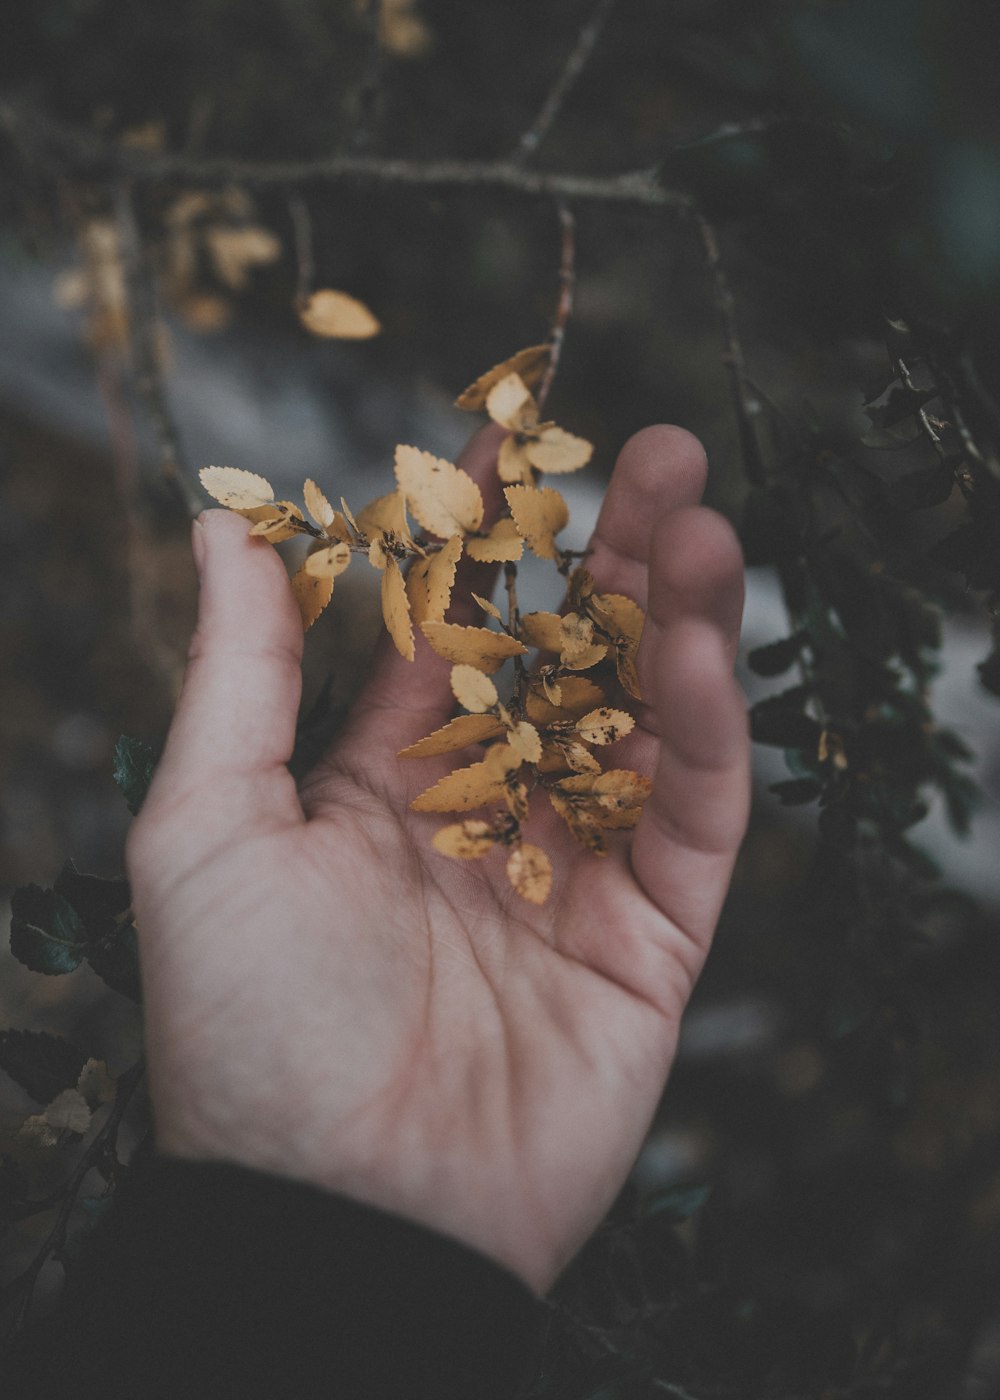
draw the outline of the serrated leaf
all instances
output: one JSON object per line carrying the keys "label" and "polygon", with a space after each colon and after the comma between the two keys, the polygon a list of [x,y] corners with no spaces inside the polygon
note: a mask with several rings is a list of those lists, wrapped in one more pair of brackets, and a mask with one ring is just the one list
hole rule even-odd
{"label": "serrated leaf", "polygon": [[507,876],[516,892],[527,901],[539,905],[543,904],[551,892],[553,873],[551,861],[543,849],[529,843],[522,843],[511,852],[506,866]]}
{"label": "serrated leaf", "polygon": [[583,800],[590,806],[598,820],[602,820],[601,813],[605,812],[612,813],[619,810],[640,806],[652,791],[652,782],[646,777],[630,770],[609,770],[598,774],[584,774],[560,780],[556,786],[561,795],[577,801]]}
{"label": "serrated leaf", "polygon": [[333,545],[321,548],[309,554],[301,566],[310,577],[333,580],[346,570],[351,560],[351,548],[345,543],[339,542]]}
{"label": "serrated leaf", "polygon": [[124,795],[129,810],[134,816],[139,812],[149,787],[160,755],[158,750],[142,740],[131,736],[121,735],[116,743],[113,758],[113,779]]}
{"label": "serrated leaf", "polygon": [[405,501],[402,491],[395,490],[384,494],[367,504],[358,514],[355,522],[356,528],[370,540],[381,537],[385,533],[404,543],[410,542],[411,537],[406,520]]}
{"label": "serrated leaf", "polygon": [[303,496],[307,511],[317,526],[327,532],[335,521],[337,513],[323,492],[312,479],[306,479],[303,486]]}
{"label": "serrated leaf", "polygon": [[473,599],[481,609],[489,616],[502,623],[503,620],[502,615],[498,607],[490,601],[473,592],[471,595]]}
{"label": "serrated leaf", "polygon": [[509,657],[527,653],[522,643],[506,634],[484,628],[439,622],[426,622],[421,625],[421,631],[435,652],[454,664],[468,664],[488,674],[496,672]]}
{"label": "serrated leaf", "polygon": [[453,858],[466,859],[478,859],[488,853],[496,843],[498,838],[493,824],[481,819],[468,819],[462,822],[449,825],[438,830],[432,840],[433,846],[442,854]]}
{"label": "serrated leaf", "polygon": [[419,559],[411,566],[406,578],[406,586],[410,601],[412,621],[418,626],[425,621],[443,621],[450,602],[458,562],[462,553],[463,543],[461,535],[453,535],[439,550]]}
{"label": "serrated leaf", "polygon": [[473,713],[484,713],[494,708],[499,702],[498,694],[494,685],[482,671],[474,666],[466,664],[457,664],[452,668],[450,680],[451,687],[457,701],[467,710]]}
{"label": "serrated leaf", "polygon": [[538,488],[521,485],[506,487],[504,492],[518,531],[538,557],[552,559],[558,556],[554,537],[568,524],[569,514],[568,507],[563,497],[552,488]]}
{"label": "serrated leaf", "polygon": [[552,474],[564,474],[577,471],[589,462],[593,453],[593,445],[588,441],[572,434],[553,424],[548,424],[539,429],[536,435],[531,436],[525,446],[525,454],[533,467],[542,472]]}
{"label": "serrated leaf", "polygon": [[0,1068],[33,1098],[44,1105],[65,1089],[76,1087],[86,1062],[83,1052],[65,1038],[45,1032],[12,1029],[0,1031]]}
{"label": "serrated leaf", "polygon": [[641,638],[645,622],[645,612],[635,601],[625,595],[602,593],[592,593],[586,600],[585,609],[597,628],[606,634],[612,642],[630,641],[637,648]]}
{"label": "serrated leaf", "polygon": [[545,611],[539,611],[522,615],[519,626],[519,636],[530,647],[545,651],[557,653],[561,651],[563,643],[562,618],[556,613]]}
{"label": "serrated leaf", "polygon": [[538,410],[530,390],[522,378],[514,371],[504,376],[493,385],[486,396],[485,408],[492,420],[515,434],[526,426],[537,422]]}
{"label": "serrated leaf", "polygon": [[576,773],[601,772],[601,765],[584,743],[576,741],[565,736],[545,735],[542,757],[538,765],[540,773],[567,772]]}
{"label": "serrated leaf", "polygon": [[312,574],[304,564],[291,578],[291,586],[299,608],[303,629],[307,630],[317,620],[331,600],[334,587],[334,577]]}
{"label": "serrated leaf", "polygon": [[251,536],[263,538],[274,544],[284,542],[300,533],[297,522],[305,521],[301,510],[291,501],[281,501],[261,508],[254,512],[254,520],[250,532]]}
{"label": "serrated leaf", "polygon": [[397,480],[413,516],[427,530],[444,539],[478,530],[482,522],[484,509],[482,496],[478,486],[462,469],[445,460],[413,447],[401,445],[395,451],[395,468]]}
{"label": "serrated leaf", "polygon": [[221,504],[232,510],[239,511],[258,508],[273,501],[274,493],[273,488],[266,478],[237,468],[210,466],[199,471],[199,479],[206,492]]}
{"label": "serrated leaf", "polygon": [[583,617],[575,613],[569,613],[561,619],[560,629],[561,633],[560,661],[563,666],[573,670],[585,670],[603,660],[607,651],[606,643],[594,640],[594,625],[589,617]]}
{"label": "serrated leaf", "polygon": [[527,453],[527,441],[521,433],[512,433],[501,442],[497,457],[497,474],[503,483],[533,485],[535,480],[533,469]]}
{"label": "serrated leaf", "polygon": [[552,704],[542,692],[540,681],[532,680],[525,701],[525,716],[537,725],[546,725],[566,720],[575,720],[601,704],[606,698],[604,692],[592,681],[585,677],[564,677],[560,685],[561,696],[559,705]]}
{"label": "serrated leaf", "polygon": [[17,959],[32,970],[49,975],[60,975],[72,971],[80,964],[87,952],[87,939],[82,921],[67,900],[53,889],[45,890],[33,884],[15,890],[11,898],[11,951]]}
{"label": "serrated leaf", "polygon": [[552,788],[547,790],[550,802],[554,809],[566,824],[570,832],[577,841],[594,854],[605,855],[606,851],[601,826],[591,811],[584,805],[569,799],[560,793],[557,788]]}
{"label": "serrated leaf", "polygon": [[480,562],[516,562],[522,557],[524,542],[513,519],[505,517],[496,522],[487,535],[483,537],[468,537],[465,543],[466,555]]}
{"label": "serrated leaf", "polygon": [[403,758],[425,758],[451,752],[501,736],[505,727],[497,716],[486,714],[469,714],[458,716],[442,727],[400,751],[397,756]]}
{"label": "serrated leaf", "polygon": [[588,713],[579,720],[576,726],[577,731],[584,742],[597,745],[609,745],[632,732],[635,724],[634,718],[624,711],[607,707],[601,707]]}
{"label": "serrated leaf", "polygon": [[414,658],[414,635],[410,620],[410,608],[403,575],[395,558],[389,555],[386,561],[386,567],[382,577],[381,599],[383,615],[387,629],[397,650],[405,659],[412,662]]}
{"label": "serrated leaf", "polygon": [[357,340],[372,338],[381,332],[381,324],[365,304],[356,298],[342,291],[326,288],[314,292],[298,311],[300,322],[310,333],[319,337]]}
{"label": "serrated leaf", "polygon": [[43,1116],[50,1127],[57,1131],[70,1131],[82,1136],[88,1131],[91,1121],[91,1111],[85,1099],[74,1087],[61,1092],[47,1106]]}
{"label": "serrated leaf", "polygon": [[493,386],[511,374],[517,374],[529,388],[534,388],[543,378],[551,352],[548,343],[525,348],[489,370],[478,378],[461,393],[455,401],[455,407],[468,411],[479,411],[486,407],[487,396]]}
{"label": "serrated leaf", "polygon": [[505,800],[507,775],[519,766],[519,761],[505,743],[490,749],[484,760],[456,770],[442,778],[415,798],[410,804],[412,809],[419,812],[444,812],[473,810],[478,807]]}
{"label": "serrated leaf", "polygon": [[509,746],[522,761],[530,763],[536,763],[542,758],[542,743],[538,730],[529,721],[521,720],[508,731],[507,738]]}

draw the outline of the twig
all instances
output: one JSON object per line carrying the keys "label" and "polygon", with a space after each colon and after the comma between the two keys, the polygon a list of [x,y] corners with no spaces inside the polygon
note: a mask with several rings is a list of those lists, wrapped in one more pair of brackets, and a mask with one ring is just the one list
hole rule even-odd
{"label": "twig", "polygon": [[757,436],[756,423],[761,411],[761,402],[753,392],[747,372],[745,356],[736,321],[735,302],[722,260],[715,229],[699,208],[692,203],[691,213],[700,234],[706,267],[713,282],[716,306],[722,320],[726,345],[725,362],[729,371],[737,416],[739,435],[747,477],[752,485],[761,485],[765,482],[766,473]]}
{"label": "twig", "polygon": [[315,266],[313,250],[312,225],[308,207],[300,194],[293,192],[288,195],[288,207],[293,229],[297,270],[296,304],[301,308],[307,301],[314,287],[315,277]]}
{"label": "twig", "polygon": [[22,1296],[14,1318],[13,1329],[15,1335],[21,1330],[27,1317],[38,1277],[49,1258],[60,1253],[64,1246],[69,1221],[80,1189],[86,1177],[115,1146],[118,1131],[126,1109],[145,1071],[144,1061],[140,1060],[118,1079],[114,1104],[106,1120],[81,1157],[61,1192],[59,1209],[50,1231],[28,1268],[7,1287],[10,1292],[21,1291]]}
{"label": "twig", "polygon": [[233,183],[256,189],[307,183],[355,183],[440,190],[491,190],[529,198],[691,211],[694,202],[688,194],[664,186],[655,170],[631,171],[605,177],[523,170],[509,162],[435,160],[423,162],[367,156],[337,155],[313,160],[257,161],[127,149],[35,113],[29,116],[21,109],[0,101],[0,124],[36,166],[47,163],[65,173],[105,180],[125,178],[138,187],[179,180],[194,186],[216,186]]}
{"label": "twig", "polygon": [[[507,562],[504,566],[504,579],[508,602],[508,619],[507,630],[510,635],[518,638],[520,629],[520,614],[518,606],[516,586],[518,572],[517,563]],[[522,656],[516,654],[514,658],[515,680],[515,693],[520,703],[522,699],[522,692],[526,673]]]}
{"label": "twig", "polygon": [[532,156],[544,140],[555,121],[569,93],[579,78],[591,56],[616,0],[597,0],[593,11],[580,29],[574,46],[531,125],[520,137],[517,147],[511,157],[511,164],[518,165]]}
{"label": "twig", "polygon": [[549,337],[550,350],[548,364],[536,397],[539,410],[543,409],[557,372],[568,322],[572,313],[575,282],[575,219],[568,205],[560,200],[558,212],[562,235],[558,302]]}

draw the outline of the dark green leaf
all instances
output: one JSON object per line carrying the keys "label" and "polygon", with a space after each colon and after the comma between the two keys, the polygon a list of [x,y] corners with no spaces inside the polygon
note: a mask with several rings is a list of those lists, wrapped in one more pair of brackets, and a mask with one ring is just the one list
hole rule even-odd
{"label": "dark green leaf", "polygon": [[792,806],[807,804],[817,799],[822,791],[821,785],[815,780],[811,778],[799,778],[780,782],[770,785],[768,790],[778,797],[783,806]]}
{"label": "dark green leaf", "polygon": [[130,812],[137,814],[146,795],[160,754],[141,739],[123,735],[118,740],[115,747],[113,776],[115,781],[125,796]]}
{"label": "dark green leaf", "polygon": [[130,909],[131,896],[129,884],[125,879],[106,879],[79,871],[72,860],[66,862],[53,887],[74,909],[83,925],[88,943],[95,944],[110,935],[122,921],[122,916]]}
{"label": "dark green leaf", "polygon": [[47,1104],[65,1089],[75,1088],[87,1057],[72,1043],[60,1036],[28,1030],[0,1030],[0,1068],[40,1103]]}
{"label": "dark green leaf", "polygon": [[755,674],[767,677],[777,676],[787,671],[797,660],[808,640],[807,634],[800,631],[789,637],[752,650],[747,657],[747,664]]}
{"label": "dark green leaf", "polygon": [[11,950],[15,957],[32,970],[50,975],[66,974],[78,966],[87,951],[86,936],[82,922],[69,902],[54,890],[45,890],[33,884],[14,891],[12,898]]}
{"label": "dark green leaf", "polygon": [[130,923],[101,938],[97,943],[88,947],[87,958],[94,971],[114,990],[138,1002],[141,998],[138,950],[134,924]]}
{"label": "dark green leaf", "polygon": [[752,707],[750,712],[751,736],[755,742],[775,745],[788,749],[816,749],[822,729],[818,722],[804,712],[802,706],[809,693],[806,687],[794,687],[775,696],[766,698]]}
{"label": "dark green leaf", "polygon": [[711,1195],[712,1188],[709,1184],[678,1183],[654,1193],[643,1202],[641,1213],[644,1219],[658,1218],[673,1224],[678,1224],[688,1219],[703,1207]]}

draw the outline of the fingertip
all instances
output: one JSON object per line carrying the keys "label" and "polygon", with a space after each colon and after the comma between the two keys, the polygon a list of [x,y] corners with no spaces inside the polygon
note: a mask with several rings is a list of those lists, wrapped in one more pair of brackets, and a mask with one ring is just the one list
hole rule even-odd
{"label": "fingertip", "polygon": [[744,600],[744,563],[741,545],[734,529],[723,516],[704,506],[688,506],[666,513],[653,526],[651,545],[650,613],[661,626],[669,626],[686,614],[705,617],[721,630],[730,649],[735,647],[739,636]]}
{"label": "fingertip", "polygon": [[676,501],[695,502],[701,498],[707,478],[708,464],[704,446],[694,434],[679,426],[667,424],[654,424],[639,430],[626,441],[619,454],[616,470],[626,473],[635,489],[655,492],[663,488],[665,475],[669,474],[671,495]]}

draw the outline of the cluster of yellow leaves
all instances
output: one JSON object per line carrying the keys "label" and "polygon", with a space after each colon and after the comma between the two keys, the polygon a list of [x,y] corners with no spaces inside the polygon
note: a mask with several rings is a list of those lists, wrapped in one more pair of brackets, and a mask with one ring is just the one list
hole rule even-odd
{"label": "cluster of yellow leaves", "polygon": [[[569,577],[565,612],[519,614],[512,600],[507,621],[491,600],[472,595],[490,625],[460,625],[445,620],[461,557],[515,566],[525,548],[568,573],[570,556],[560,551],[556,537],[569,521],[568,505],[557,490],[537,485],[537,472],[572,472],[586,463],[592,446],[540,417],[531,389],[544,376],[549,348],[534,345],[494,368],[470,385],[457,401],[461,408],[486,411],[508,430],[497,461],[509,513],[484,530],[484,502],[478,484],[457,465],[413,446],[399,445],[395,452],[396,489],[370,502],[355,518],[344,500],[337,511],[312,480],[302,488],[306,514],[293,502],[277,500],[266,478],[228,467],[206,467],[200,477],[210,496],[252,521],[251,533],[275,542],[306,534],[313,546],[291,581],[307,628],[320,614],[332,596],[334,580],[359,552],[382,574],[382,616],[398,652],[413,661],[417,628],[435,653],[452,664],[451,688],[464,713],[400,752],[400,757],[425,759],[483,744],[484,756],[447,774],[418,795],[411,804],[416,812],[463,813],[494,805],[499,809],[491,819],[470,818],[443,828],[434,840],[436,849],[455,858],[476,859],[498,846],[508,849],[507,875],[516,891],[529,902],[542,903],[550,892],[554,873],[547,853],[521,839],[532,791],[540,787],[575,839],[597,854],[604,853],[604,831],[634,826],[650,785],[641,775],[622,769],[604,770],[596,753],[632,732],[634,718],[610,702],[605,683],[640,698],[635,661],[645,616],[638,604],[623,595],[599,593],[585,568],[576,568]],[[510,659],[514,661],[514,691],[505,702],[492,678]],[[599,667],[600,683],[580,673]],[[532,670],[524,662],[533,651],[540,657]]]}

